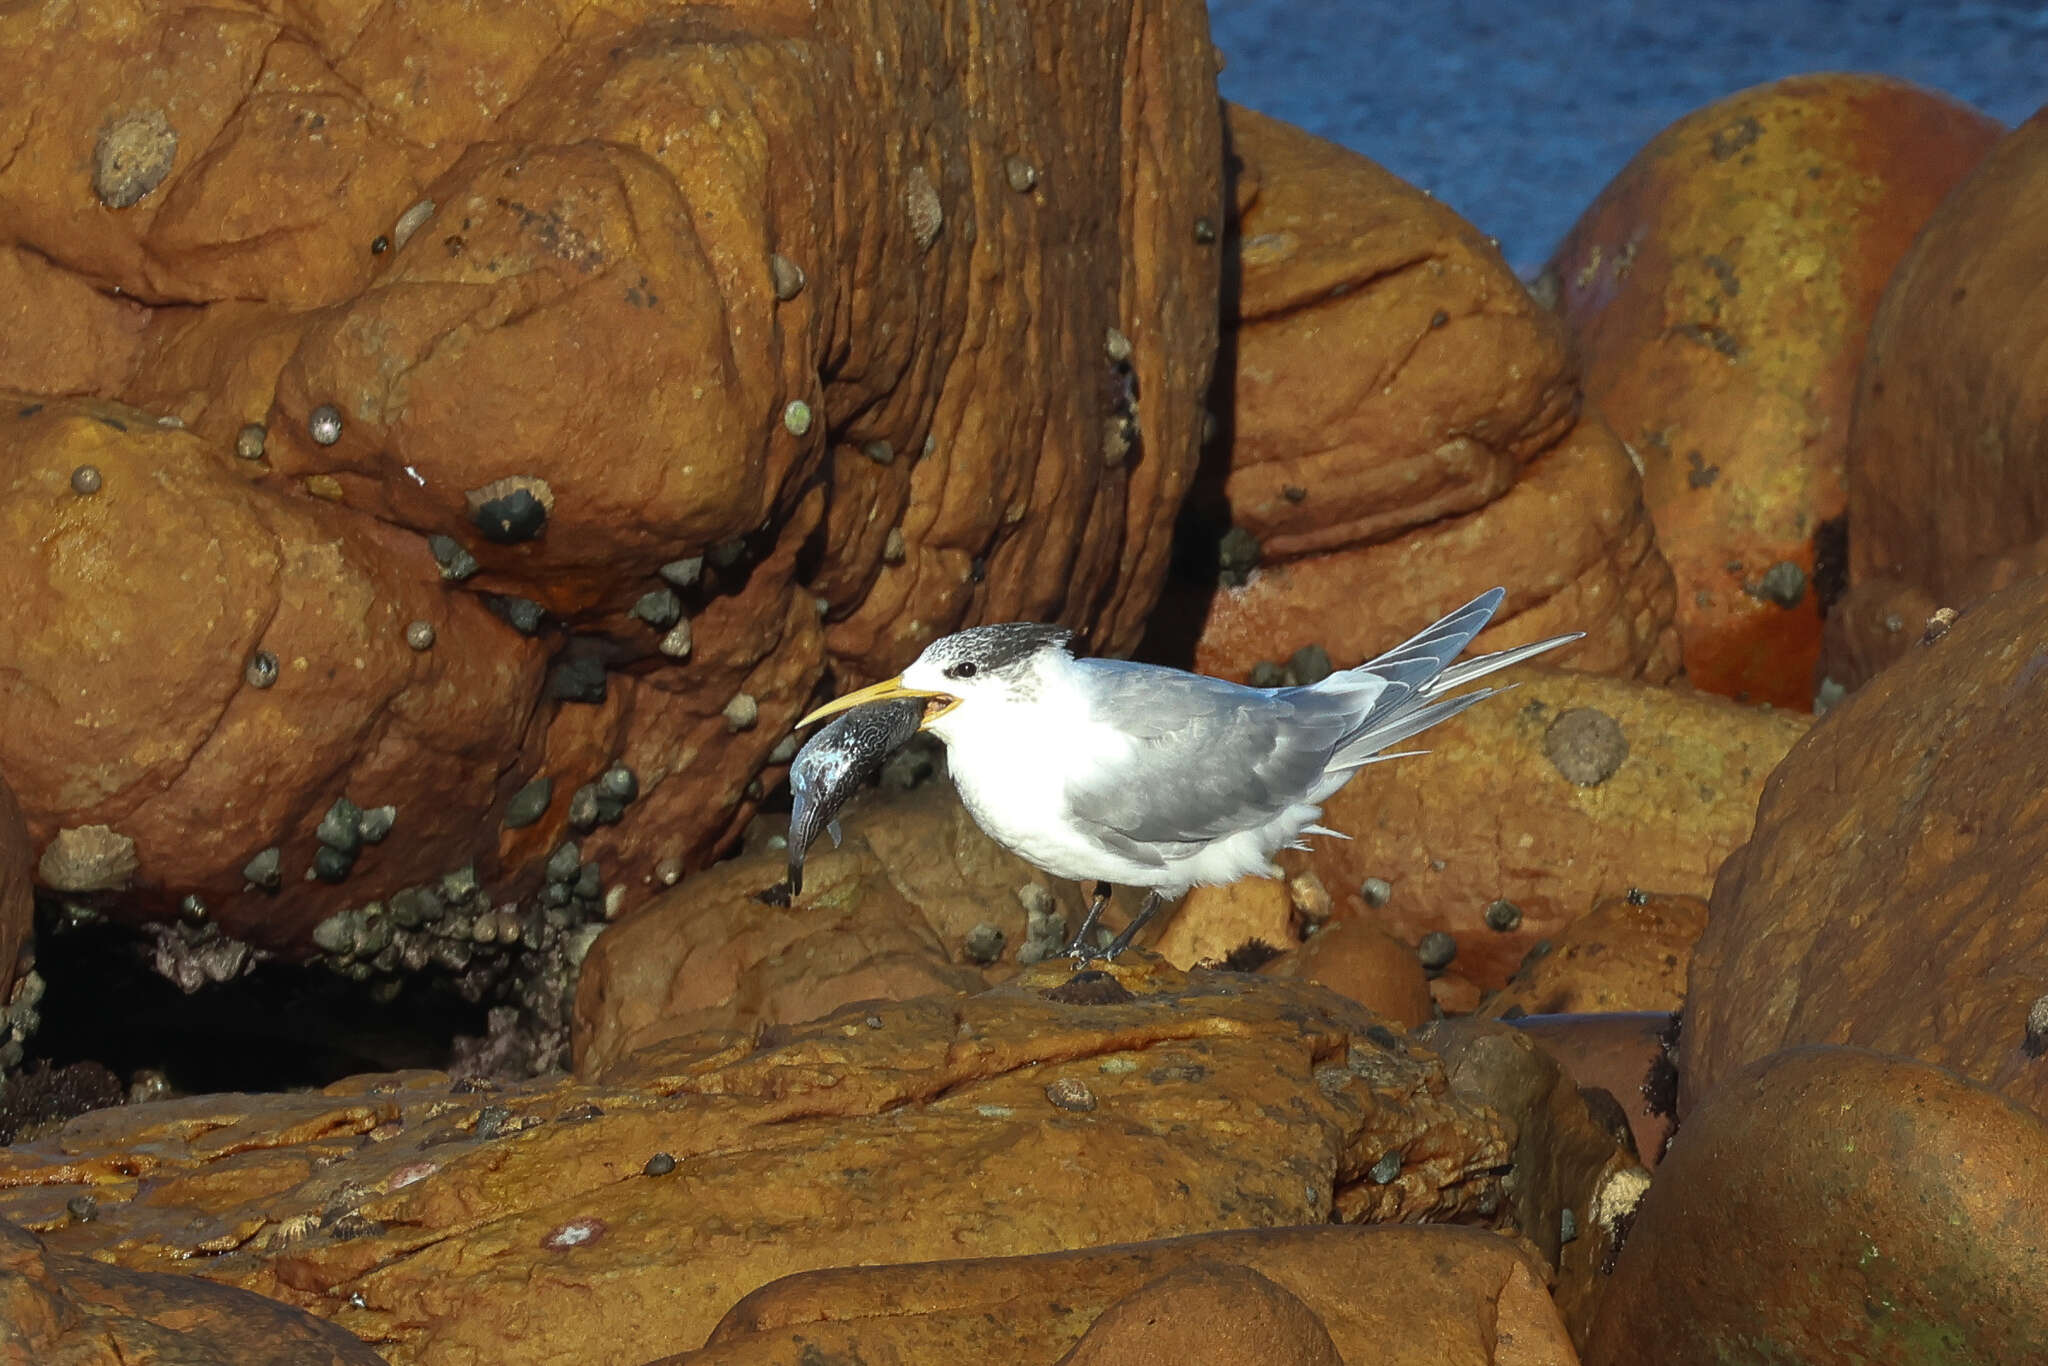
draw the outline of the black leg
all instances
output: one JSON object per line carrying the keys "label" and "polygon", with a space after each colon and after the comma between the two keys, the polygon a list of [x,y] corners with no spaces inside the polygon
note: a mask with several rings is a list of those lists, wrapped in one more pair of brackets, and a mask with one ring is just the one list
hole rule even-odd
{"label": "black leg", "polygon": [[1122,933],[1108,947],[1101,956],[1112,961],[1128,948],[1138,932],[1165,904],[1163,896],[1156,889],[1148,892],[1138,911]]}
{"label": "black leg", "polygon": [[1064,951],[1065,956],[1082,960],[1094,957],[1094,951],[1088,946],[1088,941],[1107,906],[1113,890],[1111,884],[1099,880],[1095,885],[1093,899],[1079,930]]}

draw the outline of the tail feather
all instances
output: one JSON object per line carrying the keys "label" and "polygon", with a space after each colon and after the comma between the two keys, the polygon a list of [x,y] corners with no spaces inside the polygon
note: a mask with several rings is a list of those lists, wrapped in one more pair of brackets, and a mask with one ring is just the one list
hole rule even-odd
{"label": "tail feather", "polygon": [[1373,684],[1376,695],[1360,721],[1338,746],[1331,763],[1332,772],[1354,769],[1381,757],[1379,751],[1419,733],[1506,689],[1488,688],[1455,697],[1444,697],[1449,690],[1582,638],[1583,632],[1563,635],[1454,663],[1457,657],[1487,624],[1504,600],[1504,590],[1495,587],[1383,655],[1316,685],[1318,690],[1340,693]]}

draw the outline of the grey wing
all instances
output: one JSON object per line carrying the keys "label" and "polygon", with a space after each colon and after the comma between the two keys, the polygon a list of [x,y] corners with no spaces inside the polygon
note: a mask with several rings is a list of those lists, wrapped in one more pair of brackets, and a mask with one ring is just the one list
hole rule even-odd
{"label": "grey wing", "polygon": [[1358,697],[1331,697],[1304,689],[1261,690],[1169,669],[1121,661],[1090,659],[1076,662],[1086,675],[1095,717],[1127,736],[1130,744],[1070,782],[1065,790],[1072,814],[1110,836],[1113,843],[1194,844],[1265,823],[1320,783],[1333,752],[1358,722]]}

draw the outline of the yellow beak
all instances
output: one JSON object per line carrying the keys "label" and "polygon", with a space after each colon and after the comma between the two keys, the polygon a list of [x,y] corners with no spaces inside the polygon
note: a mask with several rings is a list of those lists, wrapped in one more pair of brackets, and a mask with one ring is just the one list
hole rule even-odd
{"label": "yellow beak", "polygon": [[841,696],[817,708],[797,723],[798,728],[868,703],[896,699],[920,699],[941,704],[934,708],[929,706],[920,723],[920,729],[927,727],[932,721],[959,705],[960,699],[947,694],[907,688],[898,676]]}

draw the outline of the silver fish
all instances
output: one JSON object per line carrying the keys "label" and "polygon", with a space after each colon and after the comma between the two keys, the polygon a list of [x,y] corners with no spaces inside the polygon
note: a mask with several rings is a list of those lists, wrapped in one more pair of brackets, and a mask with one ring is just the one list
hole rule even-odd
{"label": "silver fish", "polygon": [[821,831],[830,834],[836,848],[842,840],[837,813],[884,761],[916,734],[926,708],[923,699],[879,701],[853,708],[819,730],[799,751],[788,772],[794,801],[787,839],[789,893],[801,893],[804,856]]}

